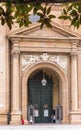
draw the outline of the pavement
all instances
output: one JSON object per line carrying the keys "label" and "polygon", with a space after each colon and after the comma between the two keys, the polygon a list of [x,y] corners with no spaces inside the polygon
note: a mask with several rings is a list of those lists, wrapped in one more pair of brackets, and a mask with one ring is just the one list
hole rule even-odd
{"label": "pavement", "polygon": [[81,125],[63,125],[57,124],[59,125],[55,124],[36,124],[34,125],[21,125],[17,126],[13,125],[15,126],[9,125],[3,125],[5,126],[1,125],[0,127],[0,130],[81,130]]}

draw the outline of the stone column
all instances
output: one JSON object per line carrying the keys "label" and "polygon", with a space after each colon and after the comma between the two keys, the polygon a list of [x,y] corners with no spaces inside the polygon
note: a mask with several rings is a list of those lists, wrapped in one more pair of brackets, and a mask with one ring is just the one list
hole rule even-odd
{"label": "stone column", "polygon": [[12,95],[11,104],[11,124],[19,124],[21,121],[21,113],[20,109],[19,94],[19,85],[20,87],[19,82],[19,50],[17,42],[16,41],[13,45],[12,56],[12,89],[10,90],[12,90],[11,94],[12,92],[11,97]]}
{"label": "stone column", "polygon": [[76,52],[72,52],[71,55],[71,111],[74,111],[78,109],[78,98],[77,85],[77,56]]}

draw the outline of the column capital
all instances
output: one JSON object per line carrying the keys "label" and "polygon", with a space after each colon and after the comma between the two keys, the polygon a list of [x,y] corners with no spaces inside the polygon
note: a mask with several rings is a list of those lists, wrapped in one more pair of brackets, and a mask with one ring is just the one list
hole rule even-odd
{"label": "column capital", "polygon": [[14,50],[14,48],[11,52],[11,55],[14,56],[19,56],[20,52],[19,50]]}
{"label": "column capital", "polygon": [[17,56],[18,57],[20,53],[19,46],[18,47],[18,42],[16,42],[16,43],[12,45],[11,55],[13,56]]}
{"label": "column capital", "polygon": [[79,42],[73,41],[71,45],[72,52],[70,53],[77,53],[77,49],[78,43]]}
{"label": "column capital", "polygon": [[79,40],[77,39],[72,39],[70,40],[73,46],[77,46],[79,42]]}
{"label": "column capital", "polygon": [[71,52],[70,55],[72,57],[77,57],[77,52]]}
{"label": "column capital", "polygon": [[11,40],[13,44],[18,44],[20,39],[21,38],[12,38]]}

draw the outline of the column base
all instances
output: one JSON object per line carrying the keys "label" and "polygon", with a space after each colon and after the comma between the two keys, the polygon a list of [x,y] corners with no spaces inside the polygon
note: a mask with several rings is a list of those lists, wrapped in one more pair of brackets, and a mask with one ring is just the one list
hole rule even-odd
{"label": "column base", "polygon": [[81,110],[77,110],[75,111],[71,111],[70,114],[70,123],[73,124],[81,124]]}
{"label": "column base", "polygon": [[62,124],[69,124],[69,120],[62,120]]}
{"label": "column base", "polygon": [[8,124],[8,115],[6,114],[0,114],[0,125],[7,124]]}
{"label": "column base", "polygon": [[21,112],[19,111],[14,111],[12,112],[11,113],[11,119],[10,124],[16,125],[20,125],[21,123]]}

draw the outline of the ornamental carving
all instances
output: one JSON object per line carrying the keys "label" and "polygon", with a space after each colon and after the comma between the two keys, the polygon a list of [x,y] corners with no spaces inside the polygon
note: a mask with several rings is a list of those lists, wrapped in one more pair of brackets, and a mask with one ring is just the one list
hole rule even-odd
{"label": "ornamental carving", "polygon": [[45,61],[52,63],[54,63],[58,65],[66,71],[67,69],[67,56],[61,55],[53,55],[46,53],[42,53],[44,54],[36,55],[38,54],[28,55],[22,55],[21,59],[22,71],[23,71],[32,64],[34,64],[40,62],[47,62]]}
{"label": "ornamental carving", "polygon": [[11,54],[14,56],[18,56],[20,54],[20,50],[19,50],[18,46],[12,46],[12,49]]}
{"label": "ornamental carving", "polygon": [[70,53],[71,57],[73,57],[71,56],[76,57],[77,56],[77,52],[73,51]]}
{"label": "ornamental carving", "polygon": [[19,54],[19,50],[12,50],[11,53],[13,55],[18,55]]}

